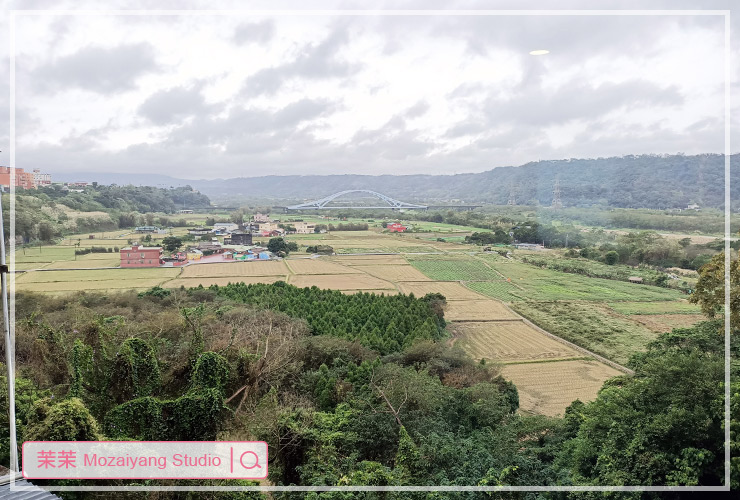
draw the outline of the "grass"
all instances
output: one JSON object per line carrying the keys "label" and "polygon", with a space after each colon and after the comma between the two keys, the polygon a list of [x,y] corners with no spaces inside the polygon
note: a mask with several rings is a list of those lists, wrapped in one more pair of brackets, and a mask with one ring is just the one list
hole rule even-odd
{"label": "grass", "polygon": [[74,248],[70,247],[50,246],[17,248],[14,255],[17,263],[40,262],[51,262],[61,260],[74,260]]}
{"label": "grass", "polygon": [[657,337],[657,333],[610,310],[607,306],[581,302],[515,302],[511,308],[542,328],[554,334],[623,365],[627,362],[632,354],[644,350],[646,345]]}
{"label": "grass", "polygon": [[620,302],[610,303],[607,305],[620,314],[629,315],[651,315],[674,314],[699,314],[701,311],[699,307],[686,301],[675,301],[667,302]]}

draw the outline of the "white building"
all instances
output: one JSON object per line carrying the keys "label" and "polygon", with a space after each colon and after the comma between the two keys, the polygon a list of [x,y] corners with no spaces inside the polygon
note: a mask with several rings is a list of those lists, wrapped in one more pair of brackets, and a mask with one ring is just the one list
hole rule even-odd
{"label": "white building", "polygon": [[296,233],[301,234],[310,234],[314,233],[315,227],[316,227],[314,223],[300,222],[295,222],[291,224],[296,228]]}
{"label": "white building", "polygon": [[51,175],[47,173],[41,173],[40,169],[34,169],[33,174],[34,184],[37,186],[51,185],[52,181],[51,180]]}

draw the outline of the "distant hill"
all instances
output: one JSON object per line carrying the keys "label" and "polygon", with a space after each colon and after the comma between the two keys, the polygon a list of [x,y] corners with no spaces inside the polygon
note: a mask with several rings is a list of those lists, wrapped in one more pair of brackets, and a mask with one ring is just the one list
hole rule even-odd
{"label": "distant hill", "polygon": [[[482,173],[449,175],[405,175],[399,176],[337,175],[274,176],[189,181],[161,176],[148,180],[148,176],[137,176],[138,184],[153,183],[177,186],[187,184],[209,196],[213,201],[234,203],[247,199],[304,201],[323,197],[345,189],[370,189],[408,202],[445,203],[481,203],[506,204],[513,187],[517,203],[548,205],[552,203],[554,181],[559,180],[561,199],[564,206],[604,205],[628,208],[682,208],[693,202],[703,207],[722,208],[724,198],[724,156],[715,154],[691,155],[646,155],[591,159],[575,159],[532,162],[516,167],[499,167]],[[740,175],[734,167],[731,180],[733,208],[740,208]],[[736,167],[740,155],[733,155],[732,162]],[[105,174],[110,179],[117,174]]]}

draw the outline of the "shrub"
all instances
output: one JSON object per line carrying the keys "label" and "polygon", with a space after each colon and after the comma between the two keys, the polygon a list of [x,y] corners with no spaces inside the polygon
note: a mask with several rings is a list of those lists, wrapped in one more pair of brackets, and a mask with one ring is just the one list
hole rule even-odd
{"label": "shrub", "polygon": [[53,404],[52,398],[46,398],[36,402],[31,409],[25,439],[31,441],[94,441],[101,440],[102,436],[97,422],[79,398],[72,398]]}
{"label": "shrub", "polygon": [[160,385],[160,371],[157,359],[153,350],[149,344],[140,338],[129,338],[123,342],[117,354],[113,364],[111,376],[111,393],[115,400],[120,402],[135,398],[151,395]]}

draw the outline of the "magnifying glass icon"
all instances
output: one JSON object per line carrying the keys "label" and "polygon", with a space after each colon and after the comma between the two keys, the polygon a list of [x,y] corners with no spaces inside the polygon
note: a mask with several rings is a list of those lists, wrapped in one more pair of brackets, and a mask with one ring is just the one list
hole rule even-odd
{"label": "magnifying glass icon", "polygon": [[[261,468],[258,455],[255,452],[251,451],[245,451],[240,457],[240,464],[246,469],[250,470],[256,468]],[[244,464],[244,459],[246,455],[253,456],[254,458],[254,465],[249,466]]]}

